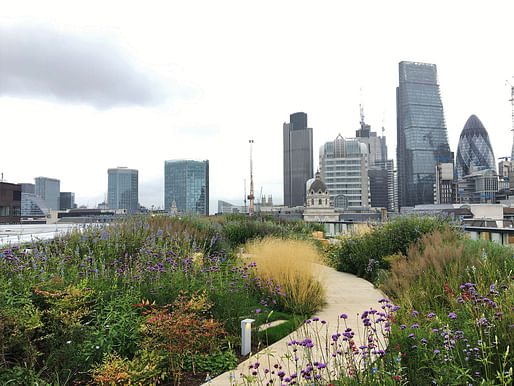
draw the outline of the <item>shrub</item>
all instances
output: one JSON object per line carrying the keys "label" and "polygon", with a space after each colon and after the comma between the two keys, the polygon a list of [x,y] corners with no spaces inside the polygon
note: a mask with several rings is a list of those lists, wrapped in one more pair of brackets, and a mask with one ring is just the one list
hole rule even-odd
{"label": "shrub", "polygon": [[173,304],[171,308],[167,306],[160,309],[156,307],[146,312],[147,317],[141,328],[141,333],[143,337],[143,347],[150,350],[165,351],[169,354],[171,372],[175,382],[180,383],[181,372],[184,368],[184,359],[187,354],[210,353],[214,352],[221,346],[221,339],[226,333],[223,329],[221,323],[205,317],[210,306],[205,295],[194,294],[190,299],[186,298],[186,293],[182,293]]}
{"label": "shrub", "polygon": [[234,248],[243,244],[253,239],[261,239],[265,237],[271,236],[283,238],[309,238],[313,231],[322,231],[324,227],[320,224],[308,224],[300,220],[286,220],[280,219],[270,216],[250,216],[239,214],[225,216],[222,225],[222,235],[230,247]]}
{"label": "shrub", "polygon": [[372,230],[366,233],[360,232],[356,235],[343,237],[340,243],[326,246],[326,255],[332,266],[341,271],[355,274],[372,282],[377,280],[380,270],[389,268],[389,262],[383,258],[395,254],[406,254],[410,245],[419,239],[425,234],[431,233],[435,230],[450,229],[454,232],[458,232],[457,227],[448,217],[410,216],[399,216],[385,224],[372,225]]}
{"label": "shrub", "polygon": [[162,363],[164,358],[155,352],[143,350],[132,360],[124,358],[115,352],[109,354],[105,354],[102,362],[93,367],[90,372],[95,383],[101,385],[153,385],[160,384],[166,377],[167,373],[163,368]]}
{"label": "shrub", "polygon": [[256,263],[256,273],[259,279],[257,283],[259,289],[270,288],[270,281],[272,289],[278,287],[283,296],[278,298],[279,305],[284,311],[296,314],[309,315],[319,309],[324,303],[325,291],[323,287],[319,272],[319,264],[321,264],[321,258],[316,247],[311,242],[296,240],[285,240],[273,238],[265,238],[265,239],[249,243],[245,248],[249,255],[251,260]]}

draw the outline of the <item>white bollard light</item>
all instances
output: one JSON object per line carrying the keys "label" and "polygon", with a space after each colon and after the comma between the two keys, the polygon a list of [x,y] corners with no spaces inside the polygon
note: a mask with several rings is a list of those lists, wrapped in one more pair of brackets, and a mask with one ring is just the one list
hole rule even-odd
{"label": "white bollard light", "polygon": [[245,319],[241,321],[242,336],[241,347],[241,355],[245,356],[246,355],[251,352],[251,324],[256,320],[252,319]]}

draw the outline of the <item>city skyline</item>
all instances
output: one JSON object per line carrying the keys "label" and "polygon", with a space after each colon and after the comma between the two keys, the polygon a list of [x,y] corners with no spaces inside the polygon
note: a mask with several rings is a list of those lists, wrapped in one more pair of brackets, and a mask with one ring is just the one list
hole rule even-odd
{"label": "city skyline", "polygon": [[[1,150],[0,169],[6,181],[19,183],[31,181],[37,175],[49,175],[61,179],[61,190],[75,192],[77,204],[93,206],[103,201],[106,191],[105,169],[111,165],[130,165],[140,171],[140,204],[163,206],[162,162],[167,159],[210,159],[211,213],[218,199],[242,204],[244,179],[249,185],[249,138],[254,140],[254,177],[256,197],[262,185],[264,195],[272,194],[275,203],[282,202],[282,125],[292,112],[303,111],[309,115],[309,126],[314,128],[314,170],[318,169],[318,147],[340,134],[349,139],[359,127],[359,104],[363,105],[366,122],[380,134],[383,121],[390,154],[396,154],[395,88],[398,84],[397,63],[406,60],[436,64],[451,151],[456,153],[460,132],[470,114],[477,114],[488,131],[495,157],[510,155],[512,146],[510,88],[504,83],[514,75],[514,55],[509,51],[510,22],[514,6],[505,0],[486,7],[475,1],[435,2],[423,10],[422,20],[410,1],[387,4],[379,1],[348,5],[328,1],[323,7],[300,2],[261,2],[258,7],[225,1],[200,6],[156,2],[152,9],[114,2],[107,4],[92,1],[79,7],[50,1],[4,5],[0,21],[0,111],[3,120],[2,143],[15,144],[23,134],[35,148],[23,148],[23,160],[18,159],[20,145]],[[288,59],[288,52],[304,52],[302,60]],[[487,28],[472,28],[494,19]]]}

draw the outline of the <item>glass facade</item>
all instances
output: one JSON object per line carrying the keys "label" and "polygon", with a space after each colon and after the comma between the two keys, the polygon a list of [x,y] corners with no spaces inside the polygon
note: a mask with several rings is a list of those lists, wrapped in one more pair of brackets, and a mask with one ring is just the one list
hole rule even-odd
{"label": "glass facade", "polygon": [[44,200],[48,208],[54,210],[60,210],[60,180],[44,177],[36,177],[35,180],[35,194]]}
{"label": "glass facade", "polygon": [[164,198],[165,210],[170,210],[173,201],[175,201],[177,209],[182,213],[193,212],[205,215],[209,215],[209,160],[202,161],[184,160],[170,160],[165,162]]}
{"label": "glass facade", "polygon": [[307,114],[301,112],[290,114],[290,123],[284,123],[283,128],[283,142],[284,188],[284,205],[290,207],[301,206],[305,204],[306,193],[305,188],[306,181],[313,177],[313,129],[307,127]]}
{"label": "glass facade", "polygon": [[430,204],[434,203],[433,188],[435,181],[435,168],[438,161],[451,160],[451,154],[448,143],[447,131],[437,78],[437,72],[436,65],[423,63],[409,62],[399,62],[399,86],[397,90],[397,150],[399,207],[421,204]]}
{"label": "glass facade", "polygon": [[475,115],[471,115],[467,121],[461,133],[458,145],[458,149],[456,159],[456,168],[457,178],[461,179],[472,172],[472,166],[476,166],[496,170],[495,160],[493,150],[489,140],[488,133],[480,120]]}
{"label": "glass facade", "polygon": [[60,195],[60,209],[63,210],[71,209],[75,207],[75,194],[72,192],[61,192]]}
{"label": "glass facade", "polygon": [[118,168],[108,169],[108,208],[113,210],[118,209],[126,209],[128,213],[134,213],[138,211],[138,170],[133,169],[129,169],[125,167],[120,167]]}

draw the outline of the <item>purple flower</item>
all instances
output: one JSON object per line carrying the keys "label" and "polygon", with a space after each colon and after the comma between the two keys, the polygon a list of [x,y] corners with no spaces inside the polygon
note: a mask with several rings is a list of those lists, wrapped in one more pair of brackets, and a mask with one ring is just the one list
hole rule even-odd
{"label": "purple flower", "polygon": [[412,329],[417,328],[419,328],[419,324],[413,324],[410,328]]}
{"label": "purple flower", "polygon": [[340,318],[345,319],[347,319],[348,316],[345,314],[341,314]]}
{"label": "purple flower", "polygon": [[431,318],[435,316],[437,315],[434,313],[430,313],[426,316],[429,318]]}
{"label": "purple flower", "polygon": [[413,316],[417,316],[418,315],[418,311],[414,310],[413,310],[411,314]]}
{"label": "purple flower", "polygon": [[451,312],[450,312],[448,316],[452,319],[456,319],[457,317],[457,315],[455,313]]}
{"label": "purple flower", "polygon": [[261,309],[259,308],[255,310],[256,315],[257,314],[261,312]]}
{"label": "purple flower", "polygon": [[438,349],[434,350],[434,354],[437,354],[435,355],[440,354],[440,350],[436,350]]}

